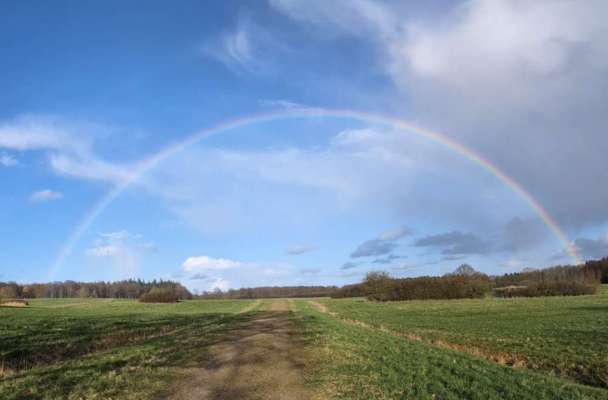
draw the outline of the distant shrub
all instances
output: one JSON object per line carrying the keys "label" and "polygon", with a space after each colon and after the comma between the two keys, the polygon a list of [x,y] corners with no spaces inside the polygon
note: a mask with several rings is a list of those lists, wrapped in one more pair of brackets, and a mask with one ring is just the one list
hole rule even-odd
{"label": "distant shrub", "polygon": [[140,297],[139,300],[140,302],[149,303],[174,303],[179,301],[180,297],[178,291],[174,288],[169,287],[165,288],[154,287]]}
{"label": "distant shrub", "polygon": [[414,300],[439,299],[482,298],[492,290],[492,280],[486,275],[479,273],[463,275],[452,274],[441,277],[425,277],[398,279],[390,278],[386,273],[370,273],[363,283],[368,299],[379,301]]}
{"label": "distant shrub", "polygon": [[595,294],[597,291],[597,286],[595,285],[581,283],[577,282],[559,281],[552,282],[532,282],[526,285],[520,286],[511,286],[494,289],[494,295],[497,297],[509,298],[516,297],[531,297],[554,296],[571,296]]}
{"label": "distant shrub", "polygon": [[533,284],[544,283],[572,282],[584,285],[593,286],[602,281],[605,273],[608,278],[608,259],[604,259],[599,261],[591,261],[579,266],[558,266],[536,270],[528,270],[517,273],[506,274],[495,278],[497,287],[516,286],[529,286]]}
{"label": "distant shrub", "polygon": [[270,287],[257,287],[249,288],[231,289],[224,291],[217,289],[210,292],[204,292],[198,296],[198,298],[209,299],[250,299],[273,298],[283,298],[287,297],[294,298],[324,297],[331,296],[338,290],[336,286],[289,286],[281,287],[274,286]]}
{"label": "distant shrub", "polygon": [[345,298],[360,297],[364,297],[367,295],[367,291],[362,283],[357,283],[359,284],[354,284],[346,285],[334,291],[331,295],[332,298]]}

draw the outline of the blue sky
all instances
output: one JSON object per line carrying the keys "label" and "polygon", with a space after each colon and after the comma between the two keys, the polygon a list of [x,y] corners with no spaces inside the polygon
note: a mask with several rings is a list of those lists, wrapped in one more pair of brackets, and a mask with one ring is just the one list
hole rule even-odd
{"label": "blue sky", "polygon": [[[285,118],[240,126],[196,142],[166,157],[136,180],[131,179],[143,160],[211,126],[250,115],[312,109],[347,109],[402,119],[439,133],[489,160],[523,187],[550,213],[584,260],[608,255],[607,167],[608,25],[601,16],[608,11],[604,2],[435,1],[418,4],[364,0],[327,2],[321,1],[271,0],[255,2],[138,2],[6,2],[0,5],[2,62],[0,68],[0,279],[24,282],[73,279],[171,278],[197,290],[261,285],[342,284],[359,281],[367,271],[383,269],[397,276],[440,275],[466,262],[487,273],[497,274],[570,261],[562,245],[525,201],[492,174],[450,148],[394,126],[367,119],[335,116]],[[108,192],[126,186],[71,243],[75,231]]]}

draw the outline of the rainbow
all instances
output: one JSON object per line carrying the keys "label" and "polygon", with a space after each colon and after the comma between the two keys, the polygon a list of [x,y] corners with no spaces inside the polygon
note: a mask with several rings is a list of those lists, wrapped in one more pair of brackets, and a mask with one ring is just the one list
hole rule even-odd
{"label": "rainbow", "polygon": [[117,198],[122,192],[165,159],[199,141],[212,136],[242,127],[260,123],[297,118],[319,118],[323,117],[351,119],[391,126],[395,128],[413,133],[442,145],[465,157],[490,173],[526,202],[563,246],[566,252],[578,266],[581,262],[576,249],[550,214],[540,205],[536,199],[517,182],[488,160],[462,144],[437,132],[420,127],[408,121],[373,113],[343,109],[313,108],[299,107],[255,114],[228,120],[195,133],[180,141],[172,144],[155,154],[137,164],[133,171],[120,183],[107,193],[85,216],[77,226],[62,247],[57,257],[49,269],[49,278],[52,279],[65,259],[71,252],[81,237],[93,222],[113,200]]}

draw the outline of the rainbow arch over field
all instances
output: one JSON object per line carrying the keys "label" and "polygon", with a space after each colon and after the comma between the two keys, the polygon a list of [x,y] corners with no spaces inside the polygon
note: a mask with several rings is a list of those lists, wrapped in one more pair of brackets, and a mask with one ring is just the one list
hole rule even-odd
{"label": "rainbow arch over field", "polygon": [[138,163],[135,167],[122,182],[118,184],[96,203],[78,224],[68,238],[60,250],[55,260],[49,269],[49,279],[53,279],[65,259],[71,252],[81,237],[98,216],[126,189],[137,182],[144,175],[165,159],[185,148],[203,139],[239,128],[260,123],[299,118],[336,118],[349,119],[390,126],[402,131],[412,133],[444,146],[461,155],[490,173],[517,195],[531,208],[563,246],[564,250],[576,265],[581,263],[577,250],[554,219],[526,189],[487,159],[460,143],[438,132],[426,129],[406,120],[379,114],[347,109],[297,107],[261,113],[251,114],[224,121],[205,129],[199,131],[175,143],[169,145],[160,151]]}

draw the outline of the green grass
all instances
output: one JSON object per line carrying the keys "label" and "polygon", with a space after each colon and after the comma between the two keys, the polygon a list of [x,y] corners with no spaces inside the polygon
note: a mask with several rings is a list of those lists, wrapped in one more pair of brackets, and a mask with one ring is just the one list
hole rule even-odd
{"label": "green grass", "polygon": [[491,358],[521,363],[527,367],[570,378],[582,383],[608,388],[608,292],[606,286],[596,296],[495,299],[432,301],[419,301],[380,303],[370,302],[360,299],[324,300],[323,304],[343,318],[360,321],[375,327],[382,327],[395,332],[414,334],[429,343],[440,343]]}
{"label": "green grass", "polygon": [[[498,299],[373,303],[358,299],[337,300],[317,299],[340,317],[323,314],[309,305],[308,300],[296,300],[297,311],[291,315],[304,333],[316,367],[306,373],[312,387],[319,389],[321,399],[554,399],[608,399],[605,381],[608,364],[608,290],[604,287],[600,295],[564,298]],[[208,358],[207,348],[225,335],[226,331],[250,320],[257,311],[269,307],[269,301],[187,301],[177,304],[142,304],[133,300],[33,300],[27,308],[0,307],[0,384],[0,399],[142,399],[163,397],[190,368],[198,366]],[[524,359],[530,368],[510,368],[468,353],[479,348],[491,354],[505,354]],[[410,340],[399,335],[403,332],[418,335],[423,341]],[[450,344],[459,351],[437,346],[437,341]],[[366,324],[362,327],[347,321],[355,320]],[[254,305],[250,312],[238,313]]]}
{"label": "green grass", "polygon": [[578,384],[537,372],[524,369],[514,369],[448,349],[442,349],[418,342],[406,340],[393,334],[346,323],[329,315],[323,314],[309,306],[305,299],[296,302],[298,309],[298,322],[308,337],[310,350],[314,353],[317,367],[312,380],[323,391],[320,398],[327,399],[376,400],[391,399],[595,399],[608,399],[608,391]]}
{"label": "green grass", "polygon": [[29,308],[16,308],[0,307],[0,367],[4,372],[0,377],[0,399],[106,399],[110,398],[131,399],[148,398],[168,388],[170,379],[188,367],[197,365],[206,357],[205,349],[228,328],[251,318],[252,313],[236,314],[252,301],[188,301],[177,304],[143,304],[135,301],[70,299],[66,300],[32,300]]}

